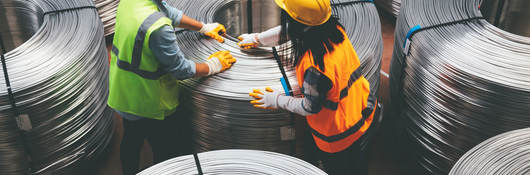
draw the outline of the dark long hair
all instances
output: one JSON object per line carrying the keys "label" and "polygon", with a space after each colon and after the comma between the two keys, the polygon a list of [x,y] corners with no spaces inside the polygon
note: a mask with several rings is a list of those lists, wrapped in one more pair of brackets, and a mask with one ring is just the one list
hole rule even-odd
{"label": "dark long hair", "polygon": [[285,56],[289,57],[288,61],[294,66],[298,65],[302,56],[309,51],[311,52],[315,63],[320,69],[320,70],[325,72],[324,59],[324,55],[334,51],[332,44],[338,44],[343,42],[346,36],[337,28],[340,27],[344,29],[337,16],[333,16],[325,23],[318,26],[308,26],[298,22],[289,16],[288,13],[282,10],[281,19],[282,27],[280,39],[281,42],[291,41],[292,45],[288,48],[280,49],[289,53],[284,53]]}

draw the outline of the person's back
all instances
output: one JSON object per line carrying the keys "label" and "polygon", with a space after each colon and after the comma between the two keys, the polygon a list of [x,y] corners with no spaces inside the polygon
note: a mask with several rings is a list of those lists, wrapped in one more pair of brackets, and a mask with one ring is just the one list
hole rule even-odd
{"label": "person's back", "polygon": [[[317,132],[323,135],[338,135],[352,128],[356,131],[336,142],[331,143],[324,138],[315,136],[316,145],[321,149],[328,152],[338,152],[344,150],[360,137],[368,129],[371,124],[372,118],[367,116],[366,121],[360,119],[363,119],[362,111],[367,108],[367,103],[370,92],[369,82],[361,75],[360,61],[349,39],[345,37],[341,43],[331,43],[332,51],[324,54],[322,58],[324,61],[323,69],[315,63],[313,55],[308,51],[304,54],[297,64],[296,68],[298,83],[304,85],[311,74],[322,74],[325,81],[320,81],[317,89],[327,97],[324,101],[319,112],[311,115],[306,116],[309,125]],[[341,26],[336,27],[346,37],[346,34]]]}
{"label": "person's back", "polygon": [[109,92],[108,105],[116,111],[122,118],[124,133],[120,148],[120,158],[122,162],[122,170],[125,175],[138,173],[139,153],[145,138],[150,143],[153,153],[153,161],[157,163],[184,154],[187,149],[182,142],[186,142],[183,130],[186,126],[183,110],[179,109],[179,91],[178,80],[213,75],[229,69],[236,61],[227,50],[214,53],[203,63],[196,63],[187,59],[178,46],[177,39],[175,34],[174,27],[180,27],[196,31],[222,42],[225,40],[218,34],[226,32],[223,26],[217,23],[205,24],[185,16],[183,12],[168,5],[163,0],[126,0],[120,2],[117,13],[115,31],[111,55],[109,82],[110,88]]}
{"label": "person's back", "polygon": [[283,42],[290,41],[291,46],[284,43],[282,51],[289,51],[291,54],[286,54],[296,68],[296,76],[301,87],[302,97],[285,96],[282,91],[266,88],[262,90],[256,89],[248,95],[256,99],[250,102],[256,107],[266,109],[273,109],[280,108],[306,117],[312,135],[319,150],[318,154],[323,163],[326,170],[329,174],[365,174],[367,169],[365,158],[362,154],[361,147],[356,141],[362,138],[371,126],[377,102],[371,95],[369,82],[363,77],[360,61],[338,18],[331,16],[331,5],[329,0],[274,0],[282,10],[282,26],[257,34],[245,34],[241,36],[239,45],[244,49],[259,46],[269,46]]}
{"label": "person's back", "polygon": [[162,119],[166,116],[172,114],[178,105],[178,96],[179,94],[177,82],[168,74],[162,71],[162,69],[149,46],[149,39],[152,33],[164,26],[172,26],[172,21],[160,12],[156,4],[150,1],[142,0],[130,0],[119,3],[118,9],[116,25],[111,57],[110,80],[109,82],[110,88],[108,105],[116,110],[139,116],[156,119]]}

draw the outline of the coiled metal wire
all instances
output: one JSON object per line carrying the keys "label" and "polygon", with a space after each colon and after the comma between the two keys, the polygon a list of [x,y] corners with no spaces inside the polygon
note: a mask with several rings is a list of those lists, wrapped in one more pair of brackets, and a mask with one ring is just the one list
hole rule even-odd
{"label": "coiled metal wire", "polygon": [[17,128],[16,117],[8,99],[8,94],[4,75],[0,77],[0,174],[8,175],[15,174],[74,174],[83,166],[97,157],[109,144],[113,131],[113,112],[107,107],[106,102],[108,90],[108,71],[107,54],[104,42],[102,25],[95,10],[87,8],[43,15],[47,12],[83,6],[93,6],[93,2],[89,0],[2,0],[0,4],[1,24],[0,29],[4,42],[10,44],[11,48],[5,55],[9,76],[18,111],[22,114],[28,114],[33,128],[27,132],[22,132]]}
{"label": "coiled metal wire", "polygon": [[[280,174],[285,175],[325,175],[326,173],[312,165],[299,159],[285,155],[271,152],[250,150],[221,150],[217,151],[206,152],[198,154],[200,164],[203,174],[263,174],[276,175]],[[168,175],[172,174],[187,175],[198,174],[198,170],[193,155],[187,155],[168,160],[153,166],[139,173],[139,175]]]}
{"label": "coiled metal wire", "polygon": [[465,152],[486,139],[501,133],[530,126],[530,38],[514,35],[497,28],[482,19],[477,19],[450,25],[446,25],[418,32],[411,38],[410,53],[404,54],[406,36],[410,29],[417,25],[425,27],[481,16],[479,9],[480,0],[405,0],[402,4],[396,27],[395,48],[391,65],[390,84],[392,109],[405,132],[406,137],[402,137],[408,144],[405,150],[407,157],[413,158],[428,174],[447,174],[452,166]]}
{"label": "coiled metal wire", "polygon": [[394,16],[395,17],[397,17],[399,14],[401,4],[401,0],[375,0],[376,4],[383,9]]}
{"label": "coiled metal wire", "polygon": [[[184,105],[188,105],[192,112],[191,119],[193,143],[195,144],[195,151],[200,152],[221,149],[252,149],[272,151],[288,154],[292,153],[293,142],[288,138],[292,137],[290,128],[294,127],[292,120],[287,112],[263,110],[255,108],[248,102],[252,99],[247,95],[254,88],[261,88],[268,86],[278,89],[283,89],[280,82],[281,74],[277,64],[272,55],[270,48],[262,48],[249,51],[241,51],[234,41],[227,40],[223,44],[207,38],[195,32],[181,31],[177,34],[179,46],[187,57],[197,62],[204,62],[209,55],[219,50],[229,50],[238,61],[231,69],[223,73],[207,78],[194,79],[182,82],[183,86],[187,89],[190,99],[180,101]],[[363,73],[371,83],[373,92],[377,92],[379,85],[379,73],[382,50],[382,42],[379,17],[373,3],[355,4],[338,7],[336,12],[341,15],[341,20],[344,25],[362,62]],[[235,18],[239,15],[236,10],[222,13],[220,11],[228,9],[239,9],[235,5],[241,2],[233,0],[205,0],[201,1],[189,0],[167,0],[168,4],[184,11],[186,15],[205,22],[215,22],[220,14],[229,14],[218,18]],[[295,91],[299,91],[293,67],[286,67],[288,77]]]}
{"label": "coiled metal wire", "polygon": [[530,127],[501,134],[487,140],[479,144],[462,156],[451,170],[450,175],[462,175],[460,174],[472,175],[526,175],[530,173]]}
{"label": "coiled metal wire", "polygon": [[94,2],[97,8],[100,17],[103,23],[104,30],[105,36],[106,36],[110,35],[114,33],[115,20],[116,16],[117,8],[120,1],[118,0],[94,0]]}

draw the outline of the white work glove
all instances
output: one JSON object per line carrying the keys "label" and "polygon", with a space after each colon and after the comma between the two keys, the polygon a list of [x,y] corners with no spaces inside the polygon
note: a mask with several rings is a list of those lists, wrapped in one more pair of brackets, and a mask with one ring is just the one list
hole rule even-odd
{"label": "white work glove", "polygon": [[219,34],[223,34],[226,33],[226,29],[223,24],[215,23],[204,24],[203,22],[203,26],[199,31],[199,32],[222,43],[224,42],[224,38]]}
{"label": "white work glove", "polygon": [[205,63],[206,64],[207,64],[209,68],[209,72],[208,75],[211,75],[223,72],[231,67],[236,61],[236,59],[231,55],[229,51],[220,51],[211,55]]}
{"label": "white work glove", "polygon": [[242,49],[247,49],[259,47],[272,47],[278,45],[278,44],[280,37],[281,30],[281,26],[278,26],[261,33],[243,34],[237,38],[242,42],[237,43]]}
{"label": "white work glove", "polygon": [[264,109],[272,109],[270,110],[279,109],[284,109],[290,112],[295,113],[302,116],[308,116],[313,114],[306,111],[303,106],[304,103],[308,104],[312,103],[308,99],[304,98],[297,98],[289,96],[285,96],[281,91],[273,89],[267,86],[264,91],[258,89],[254,89],[252,93],[248,94],[255,99],[250,102],[254,107]]}
{"label": "white work glove", "polygon": [[254,89],[252,93],[248,94],[252,97],[256,99],[250,102],[250,103],[254,105],[254,107],[264,109],[278,109],[278,97],[282,95],[279,90],[274,90],[270,87],[266,87],[264,91],[258,89]]}
{"label": "white work glove", "polygon": [[258,38],[257,40],[258,35],[257,33],[254,33],[250,34],[243,34],[237,38],[241,41],[237,43],[242,49],[249,49],[258,47],[259,45]]}

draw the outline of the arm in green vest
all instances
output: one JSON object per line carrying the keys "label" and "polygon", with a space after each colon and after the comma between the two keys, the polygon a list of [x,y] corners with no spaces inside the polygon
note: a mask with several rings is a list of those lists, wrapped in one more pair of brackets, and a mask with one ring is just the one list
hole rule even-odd
{"label": "arm in green vest", "polygon": [[224,38],[220,36],[220,33],[226,33],[226,29],[222,24],[216,23],[205,24],[194,19],[183,14],[183,12],[169,5],[163,0],[160,5],[159,5],[161,9],[165,9],[167,16],[173,21],[173,25],[177,27],[183,28],[194,31],[197,31],[216,40],[220,42],[224,42]]}
{"label": "arm in green vest", "polygon": [[167,72],[175,78],[181,80],[196,77],[211,75],[224,71],[229,68],[235,63],[235,59],[226,51],[214,53],[206,63],[196,63],[187,59],[180,49],[178,45],[174,31],[171,26],[163,26],[163,27],[153,32],[150,38],[149,45],[154,55],[165,71]]}

